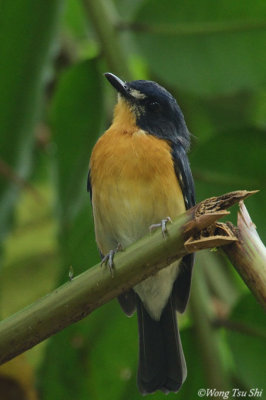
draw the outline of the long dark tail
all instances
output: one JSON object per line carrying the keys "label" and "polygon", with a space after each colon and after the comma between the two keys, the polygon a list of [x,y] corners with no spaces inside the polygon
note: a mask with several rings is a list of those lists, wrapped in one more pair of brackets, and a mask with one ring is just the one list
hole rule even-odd
{"label": "long dark tail", "polygon": [[162,313],[160,321],[156,321],[151,318],[138,297],[137,311],[138,315],[139,337],[139,356],[138,385],[139,389],[142,394],[148,394],[160,389],[163,393],[173,392],[177,392],[186,378],[187,372],[181,341],[177,325],[177,319],[173,307],[171,297]]}

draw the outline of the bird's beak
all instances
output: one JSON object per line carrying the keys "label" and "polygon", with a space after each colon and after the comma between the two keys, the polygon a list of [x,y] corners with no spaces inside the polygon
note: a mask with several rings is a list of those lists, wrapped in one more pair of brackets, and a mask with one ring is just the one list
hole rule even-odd
{"label": "bird's beak", "polygon": [[130,97],[129,89],[126,83],[127,82],[125,82],[115,75],[111,73],[108,72],[104,74],[107,79],[111,84],[122,96],[126,97]]}

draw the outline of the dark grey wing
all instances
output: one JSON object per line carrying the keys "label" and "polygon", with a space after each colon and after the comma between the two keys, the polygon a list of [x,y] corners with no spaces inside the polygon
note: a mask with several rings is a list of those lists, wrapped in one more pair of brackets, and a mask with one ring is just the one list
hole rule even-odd
{"label": "dark grey wing", "polygon": [[[132,288],[130,290],[118,296],[118,300],[121,307],[125,313],[129,316],[131,316],[134,312],[136,308],[136,297],[135,293]],[[87,181],[87,190],[90,194],[90,199],[92,202],[92,190],[90,172],[89,170]],[[103,254],[99,251],[102,260]]]}
{"label": "dark grey wing", "polygon": [[195,204],[195,193],[194,182],[191,171],[187,155],[184,149],[181,145],[174,145],[172,148],[172,155],[174,163],[175,172],[182,190],[185,202],[186,209],[192,208]]}
{"label": "dark grey wing", "polygon": [[90,171],[89,169],[87,180],[87,192],[91,193],[90,194],[90,199],[92,202],[92,191],[91,182],[90,175]]}
{"label": "dark grey wing", "polygon": [[[187,155],[182,145],[174,145],[172,148],[172,155],[174,163],[175,172],[181,188],[184,198],[186,209],[192,208],[195,204],[195,193],[194,182],[191,171]],[[181,313],[185,310],[189,297],[191,282],[192,270],[194,262],[194,254],[189,254],[182,258],[180,266],[180,272],[175,282],[173,287],[172,296],[175,308]]]}

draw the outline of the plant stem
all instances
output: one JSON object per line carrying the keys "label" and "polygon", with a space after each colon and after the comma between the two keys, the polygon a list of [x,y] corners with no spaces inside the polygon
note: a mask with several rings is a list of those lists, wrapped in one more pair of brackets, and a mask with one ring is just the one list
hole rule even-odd
{"label": "plant stem", "polygon": [[[229,381],[225,371],[221,355],[220,342],[219,344],[220,339],[219,335],[212,325],[213,311],[211,307],[211,300],[204,274],[202,268],[198,265],[194,272],[190,303],[190,308],[195,324],[195,329],[197,337],[197,340],[202,359],[206,377],[209,387],[212,387],[223,390],[230,387]],[[204,258],[204,252],[200,255]],[[199,261],[199,256],[196,260]]]}
{"label": "plant stem", "polygon": [[224,328],[227,330],[238,332],[247,335],[260,338],[265,340],[266,338],[266,332],[259,329],[255,327],[247,325],[247,324],[232,320],[228,319],[213,319],[212,324],[215,329],[220,328]]}
{"label": "plant stem", "polygon": [[246,284],[259,302],[266,311],[266,249],[260,238],[243,202],[240,202],[240,210],[238,214],[238,228],[233,227],[229,222],[228,224],[239,240],[233,244],[222,248]]}
{"label": "plant stem", "polygon": [[119,37],[119,33],[116,28],[114,18],[112,18],[113,10],[109,1],[103,0],[83,0],[83,4],[89,20],[92,22],[102,48],[106,60],[111,72],[118,74],[122,79],[131,80],[131,74],[128,66],[127,55],[123,48]]}
{"label": "plant stem", "polygon": [[201,23],[192,22],[188,24],[184,23],[185,24],[157,24],[133,23],[120,21],[117,27],[121,30],[129,30],[137,32],[143,32],[151,34],[168,35],[173,35],[177,37],[206,35],[219,34],[231,33],[240,32],[245,32],[261,30],[265,30],[266,24],[265,20],[260,20],[252,22],[240,22],[238,21],[214,23],[209,22]]}

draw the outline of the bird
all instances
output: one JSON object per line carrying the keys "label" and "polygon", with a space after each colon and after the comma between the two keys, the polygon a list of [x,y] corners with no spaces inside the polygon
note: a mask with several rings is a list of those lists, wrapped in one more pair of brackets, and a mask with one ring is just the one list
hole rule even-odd
{"label": "bird", "polygon": [[[102,258],[102,263],[107,263],[112,271],[114,266],[113,259],[119,248],[125,248],[148,233],[149,227],[161,226],[163,233],[167,232],[167,224],[191,207],[195,205],[195,196],[194,183],[187,154],[190,147],[190,134],[182,112],[175,98],[163,87],[154,81],[144,80],[125,81],[108,71],[105,76],[118,94],[111,125],[97,141],[92,150],[90,159],[87,189],[91,199],[96,242]],[[164,393],[177,392],[181,387],[187,376],[187,369],[178,328],[177,312],[183,313],[189,300],[194,254],[188,254],[135,286],[118,297],[119,304],[129,317],[137,310],[139,339],[139,360],[137,378],[138,389],[143,395],[155,392],[159,390]]]}

